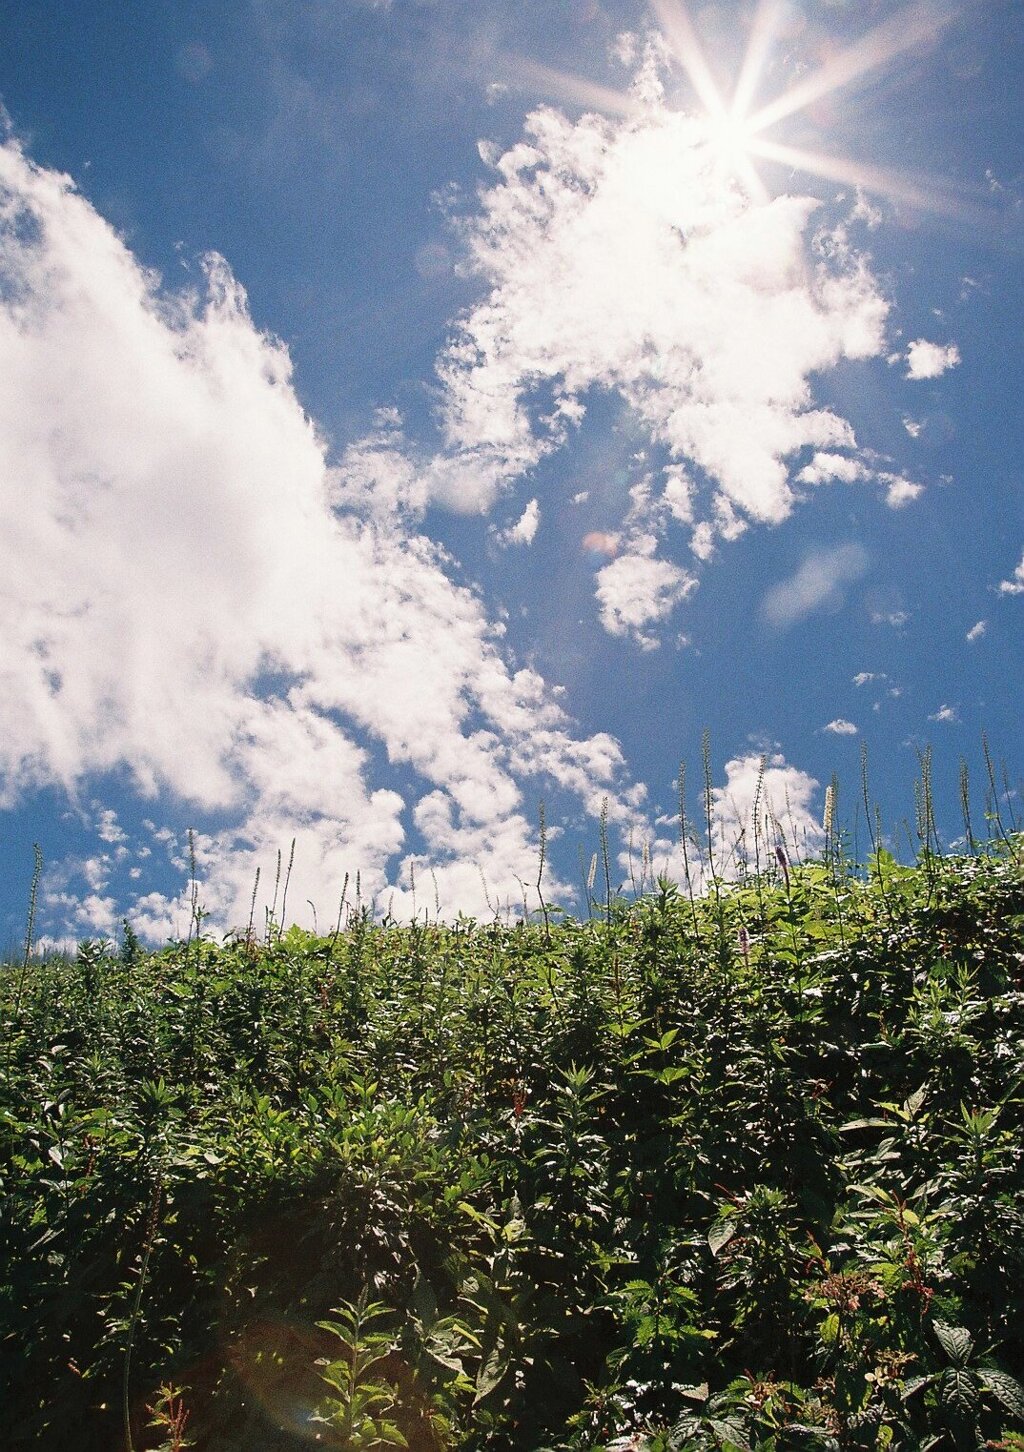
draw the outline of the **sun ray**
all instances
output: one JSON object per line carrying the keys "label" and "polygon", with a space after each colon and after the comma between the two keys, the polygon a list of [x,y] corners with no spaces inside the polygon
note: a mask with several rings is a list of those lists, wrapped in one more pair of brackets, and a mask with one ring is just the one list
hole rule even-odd
{"label": "sun ray", "polygon": [[[755,204],[767,204],[773,196],[756,163],[763,160],[953,219],[975,223],[992,222],[992,209],[979,200],[972,204],[962,188],[930,178],[913,177],[848,158],[772,140],[763,133],[826,96],[853,88],[857,81],[887,66],[896,58],[934,43],[960,12],[951,0],[913,0],[771,101],[755,110],[751,110],[786,14],[786,0],[758,0],[731,103],[726,102],[684,0],[649,0],[649,6],[672,53],[691,83],[703,114],[703,133],[712,161],[724,180],[736,181]],[[651,106],[632,93],[620,91],[524,58],[509,58],[508,84],[525,85],[553,98],[631,120],[649,113]]]}
{"label": "sun ray", "polygon": [[509,56],[503,79],[508,86],[523,87],[558,100],[606,114],[630,117],[640,114],[644,108],[637,98],[632,95],[547,66],[525,57]]}
{"label": "sun ray", "polygon": [[680,0],[650,0],[651,6],[673,51],[686,72],[701,102],[710,116],[719,117],[726,114],[727,108],[686,9]]}
{"label": "sun ray", "polygon": [[934,41],[952,20],[954,12],[948,9],[937,12],[931,5],[917,3],[904,8],[837,55],[818,70],[803,79],[782,95],[762,108],[750,118],[751,131],[763,131],[835,91],[848,88],[858,78],[884,66],[901,54]]}
{"label": "sun ray", "polygon": [[743,118],[747,116],[773,45],[778,35],[781,18],[785,8],[781,0],[761,0],[752,24],[740,73],[736,85],[730,110],[734,116]]}
{"label": "sun ray", "polygon": [[991,221],[991,211],[972,205],[961,196],[954,196],[948,187],[935,180],[916,179],[851,159],[783,144],[758,136],[752,139],[750,147],[752,154],[808,174],[860,188],[864,191],[908,204],[918,209],[968,222]]}

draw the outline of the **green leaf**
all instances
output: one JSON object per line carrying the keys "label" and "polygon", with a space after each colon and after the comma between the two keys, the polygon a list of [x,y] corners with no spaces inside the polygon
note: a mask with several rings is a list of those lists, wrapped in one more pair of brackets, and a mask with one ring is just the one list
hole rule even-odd
{"label": "green leaf", "polygon": [[962,1368],[968,1364],[973,1347],[973,1339],[964,1327],[953,1327],[937,1319],[933,1324],[935,1334],[942,1348],[955,1367]]}
{"label": "green leaf", "polygon": [[979,1400],[978,1387],[972,1374],[960,1368],[951,1368],[944,1374],[940,1395],[943,1403],[965,1413],[974,1412],[977,1408]]}
{"label": "green leaf", "polygon": [[736,1234],[738,1227],[734,1220],[719,1220],[708,1233],[707,1241],[713,1255],[717,1258],[722,1250]]}
{"label": "green leaf", "polygon": [[500,1385],[508,1369],[507,1359],[501,1347],[496,1345],[480,1367],[477,1377],[474,1404],[479,1403],[494,1392]]}
{"label": "green leaf", "polygon": [[986,1389],[991,1391],[1008,1411],[1018,1419],[1024,1422],[1024,1388],[1014,1377],[1000,1371],[986,1369],[981,1372],[982,1381]]}

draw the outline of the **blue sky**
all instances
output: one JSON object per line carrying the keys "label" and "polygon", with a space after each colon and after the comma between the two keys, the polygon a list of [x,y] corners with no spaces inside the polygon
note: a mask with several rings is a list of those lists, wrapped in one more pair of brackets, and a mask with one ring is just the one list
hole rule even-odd
{"label": "blue sky", "polygon": [[765,3],[260,0],[77,7],[3,2],[0,15],[0,480],[4,517],[1,780],[4,938],[23,933],[34,841],[45,855],[38,927],[47,941],[115,934],[124,915],[154,939],[188,929],[187,829],[194,828],[201,897],[216,927],[245,926],[258,870],[257,923],[296,841],[286,916],[331,923],[346,875],[384,911],[486,914],[537,897],[539,803],[547,820],[546,898],[576,908],[605,812],[616,878],[680,869],[675,798],[681,760],[696,814],[704,730],[710,732],[716,839],[726,868],[757,800],[760,838],[798,853],[818,848],[826,784],[838,774],[841,818],[866,846],[859,785],[862,748],[887,837],[905,853],[920,753],[930,744],[941,838],[962,836],[957,780],[967,761],[980,833],[986,800],[982,731],[1016,792],[1024,606],[1021,407],[1024,17],[1016,4]]}

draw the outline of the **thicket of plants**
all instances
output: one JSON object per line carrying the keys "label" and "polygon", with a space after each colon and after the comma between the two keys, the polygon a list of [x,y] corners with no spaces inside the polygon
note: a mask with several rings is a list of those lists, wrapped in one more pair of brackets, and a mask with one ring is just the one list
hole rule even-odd
{"label": "thicket of plants", "polygon": [[858,870],[832,844],[823,862],[772,867],[694,898],[663,880],[638,897],[601,902],[585,920],[393,925],[360,910],[329,937],[274,928],[218,945],[198,932],[157,952],[143,951],[129,928],[121,945],[83,943],[74,959],[24,960],[3,971],[0,1124],[0,1391],[6,1447],[271,1451],[298,1448],[740,1449],[1024,1447],[1024,1091],[1024,843],[1012,835],[991,848],[901,865],[881,851]]}

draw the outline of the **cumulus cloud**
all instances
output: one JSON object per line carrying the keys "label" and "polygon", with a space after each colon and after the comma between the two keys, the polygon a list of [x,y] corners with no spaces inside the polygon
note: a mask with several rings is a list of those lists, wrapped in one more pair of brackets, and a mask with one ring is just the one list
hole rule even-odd
{"label": "cumulus cloud", "polygon": [[532,543],[540,523],[540,511],[538,499],[533,498],[528,503],[519,519],[505,530],[495,531],[495,537],[502,546],[528,545]]}
{"label": "cumulus cloud", "polygon": [[631,542],[630,547],[597,573],[597,591],[602,625],[613,635],[632,634],[641,646],[649,649],[657,646],[657,639],[644,632],[644,627],[666,618],[678,602],[684,599],[696,586],[695,578],[670,561],[655,557],[656,541],[652,536],[639,536]]}
{"label": "cumulus cloud", "polygon": [[862,578],[868,568],[868,555],[861,545],[853,543],[830,549],[820,549],[811,552],[790,578],[778,583],[765,594],[761,607],[765,619],[776,628],[788,628],[821,608],[836,608],[842,603],[844,588]]}
{"label": "cumulus cloud", "polygon": [[[653,873],[663,872],[679,881],[688,880],[698,893],[709,889],[712,867],[718,879],[733,880],[749,871],[776,864],[776,848],[781,848],[790,862],[819,853],[825,840],[817,800],[819,784],[811,775],[788,762],[776,747],[762,752],[752,751],[731,758],[724,764],[724,781],[712,785],[709,838],[702,804],[699,827],[692,819],[687,824],[685,854],[681,844],[666,837],[636,838],[633,845],[645,850]],[[627,872],[636,867],[627,852],[619,859]],[[665,828],[677,818],[658,818],[657,826]]]}
{"label": "cumulus cloud", "polygon": [[997,588],[1000,594],[1011,596],[1024,594],[1024,555],[1011,577],[1000,582]]}
{"label": "cumulus cloud", "polygon": [[858,733],[858,729],[856,725],[848,720],[840,717],[833,720],[821,728],[823,731],[838,735],[854,735]]}
{"label": "cumulus cloud", "polygon": [[934,714],[929,715],[928,720],[940,723],[955,723],[959,722],[959,714],[957,708],[943,703]]}
{"label": "cumulus cloud", "polygon": [[[524,808],[523,782],[570,792],[596,815],[608,795],[614,821],[635,812],[642,789],[627,787],[619,746],[605,735],[580,739],[545,683],[531,670],[511,671],[479,598],[450,579],[442,552],[412,526],[424,499],[395,415],[381,416],[376,433],[331,469],[323,443],[295,397],[287,351],[252,325],[244,294],[222,259],[208,258],[203,285],[184,295],[166,291],[63,176],[33,165],[13,141],[0,145],[0,499],[8,525],[0,542],[4,587],[0,601],[0,801],[8,806],[39,785],[78,786],[109,771],[127,771],[157,811],[168,797],[195,815],[204,904],[223,925],[246,918],[257,866],[266,887],[277,851],[296,838],[292,903],[334,901],[346,874],[361,872],[365,892],[404,891],[416,849],[434,868],[442,908],[474,910],[484,899],[480,871],[502,898],[535,861],[533,814]],[[131,910],[157,935],[180,926],[180,906],[140,887]],[[404,796],[376,778],[373,744],[416,783]],[[103,929],[112,911],[101,881],[86,882],[89,923]],[[118,843],[116,820],[100,813],[99,837]],[[69,901],[65,918],[73,930],[81,922]]]}
{"label": "cumulus cloud", "polygon": [[781,753],[774,751],[764,754],[750,753],[730,759],[725,765],[725,783],[713,789],[713,814],[723,870],[756,864],[756,848],[760,853],[762,867],[776,846],[781,846],[790,858],[796,859],[819,851],[825,837],[814,804],[819,783],[807,773],[787,762]]}
{"label": "cumulus cloud", "polygon": [[937,378],[960,363],[961,359],[959,348],[954,344],[944,346],[922,339],[916,339],[908,345],[906,356],[906,377],[913,380],[925,380]]}
{"label": "cumulus cloud", "polygon": [[981,619],[966,632],[966,640],[972,643],[977,641],[986,633],[987,627],[987,620]]}
{"label": "cumulus cloud", "polygon": [[886,497],[886,503],[890,508],[899,509],[919,497],[923,491],[923,485],[898,476],[886,475],[884,480],[887,484]]}
{"label": "cumulus cloud", "polygon": [[645,105],[618,122],[587,114],[575,122],[546,107],[528,117],[524,139],[504,152],[483,150],[496,178],[462,228],[471,266],[486,288],[485,297],[461,319],[438,363],[447,448],[436,464],[432,485],[439,497],[468,510],[485,508],[511,481],[565,441],[582,417],[591,390],[611,390],[624,400],[641,429],[676,463],[697,465],[705,485],[692,513],[705,549],[723,520],[779,522],[796,502],[788,471],[801,450],[855,449],[852,426],[814,398],[811,379],[846,359],[881,355],[888,305],[866,262],[841,235],[812,227],[817,201],[786,195],[757,208],[723,183],[697,120],[659,104],[654,86]]}
{"label": "cumulus cloud", "polygon": [[872,481],[884,485],[886,502],[890,508],[901,508],[923,493],[923,486],[885,469],[867,463],[865,459],[831,452],[816,452],[810,463],[802,468],[797,476],[797,482],[812,485],[834,482],[850,483]]}

